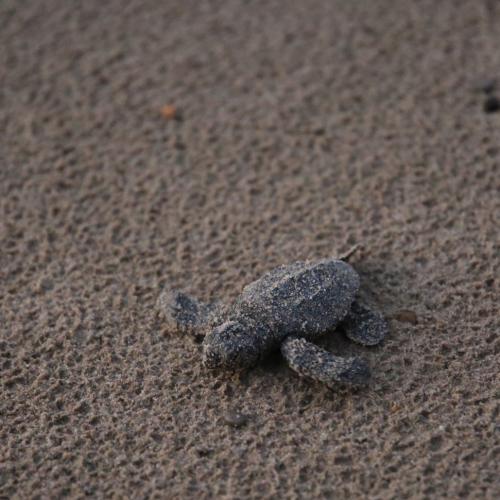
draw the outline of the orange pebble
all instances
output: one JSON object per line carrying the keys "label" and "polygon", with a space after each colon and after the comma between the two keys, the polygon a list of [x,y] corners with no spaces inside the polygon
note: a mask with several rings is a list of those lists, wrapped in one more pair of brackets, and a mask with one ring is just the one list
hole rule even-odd
{"label": "orange pebble", "polygon": [[177,112],[176,108],[172,105],[166,105],[161,109],[161,113],[163,117],[170,120],[170,119],[174,119],[176,116]]}

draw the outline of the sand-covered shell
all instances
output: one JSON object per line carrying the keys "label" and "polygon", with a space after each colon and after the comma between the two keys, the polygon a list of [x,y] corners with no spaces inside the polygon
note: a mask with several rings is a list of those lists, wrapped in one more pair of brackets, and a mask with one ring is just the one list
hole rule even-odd
{"label": "sand-covered shell", "polygon": [[340,260],[326,259],[318,262],[298,262],[277,268],[265,274],[259,279],[246,286],[235,303],[234,310],[265,324],[273,330],[281,330],[283,338],[292,333],[311,340],[335,328],[347,315],[358,291],[360,283],[358,274],[349,264]]}

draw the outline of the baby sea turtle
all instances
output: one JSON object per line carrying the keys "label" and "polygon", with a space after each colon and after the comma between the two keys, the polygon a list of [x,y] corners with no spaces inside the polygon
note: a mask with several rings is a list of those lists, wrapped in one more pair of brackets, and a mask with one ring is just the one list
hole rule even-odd
{"label": "baby sea turtle", "polygon": [[312,343],[320,337],[340,327],[351,340],[366,346],[377,345],[387,333],[387,324],[383,317],[360,303],[356,298],[360,283],[359,275],[345,260],[330,258],[314,262],[297,262],[279,267],[266,273],[259,279],[246,286],[234,302],[226,307],[216,304],[204,304],[192,297],[179,291],[166,291],[161,294],[158,303],[170,327],[204,336],[203,343],[203,363],[206,367],[236,370],[254,365],[272,351],[279,349],[290,367],[300,375],[322,382],[331,387],[338,383],[358,385],[367,383],[370,376],[369,367],[363,359],[356,357],[345,358],[334,355]]}

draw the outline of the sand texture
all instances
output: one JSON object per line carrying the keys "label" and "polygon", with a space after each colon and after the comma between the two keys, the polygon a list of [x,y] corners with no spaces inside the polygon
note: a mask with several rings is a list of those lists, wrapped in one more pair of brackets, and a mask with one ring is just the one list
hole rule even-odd
{"label": "sand texture", "polygon": [[[495,79],[500,77],[500,5],[493,1],[170,0],[0,1],[0,498],[257,498],[499,498],[499,322],[500,114],[485,95],[497,95]],[[336,391],[297,377],[277,353],[254,369],[237,374],[215,374],[200,366],[201,340],[169,329],[158,313],[156,302],[165,287],[180,288],[206,301],[235,299],[243,286],[279,264],[340,254],[359,242],[364,248],[350,259],[361,276],[361,296],[368,305],[390,317],[390,333],[381,346],[365,348],[334,334],[318,344],[342,356],[365,356],[374,378],[368,388]]]}

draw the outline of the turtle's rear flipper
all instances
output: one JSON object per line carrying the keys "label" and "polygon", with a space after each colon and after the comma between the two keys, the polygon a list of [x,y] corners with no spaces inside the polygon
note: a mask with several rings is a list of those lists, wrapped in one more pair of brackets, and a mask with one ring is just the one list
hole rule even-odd
{"label": "turtle's rear flipper", "polygon": [[373,311],[356,301],[352,305],[351,309],[344,321],[340,324],[340,328],[344,331],[348,338],[360,344],[368,346],[372,346],[381,342],[388,333],[388,324],[381,314]]}
{"label": "turtle's rear flipper", "polygon": [[296,337],[287,337],[281,345],[281,352],[290,367],[300,375],[323,383],[332,389],[339,383],[350,385],[363,385],[368,383],[370,376],[370,371],[365,361],[360,358],[345,358],[336,356],[313,344],[302,338]]}
{"label": "turtle's rear flipper", "polygon": [[206,325],[215,307],[209,304],[206,304],[189,295],[177,290],[165,290],[160,295],[157,302],[158,307],[170,328],[186,333],[198,335],[202,334],[203,326]]}

